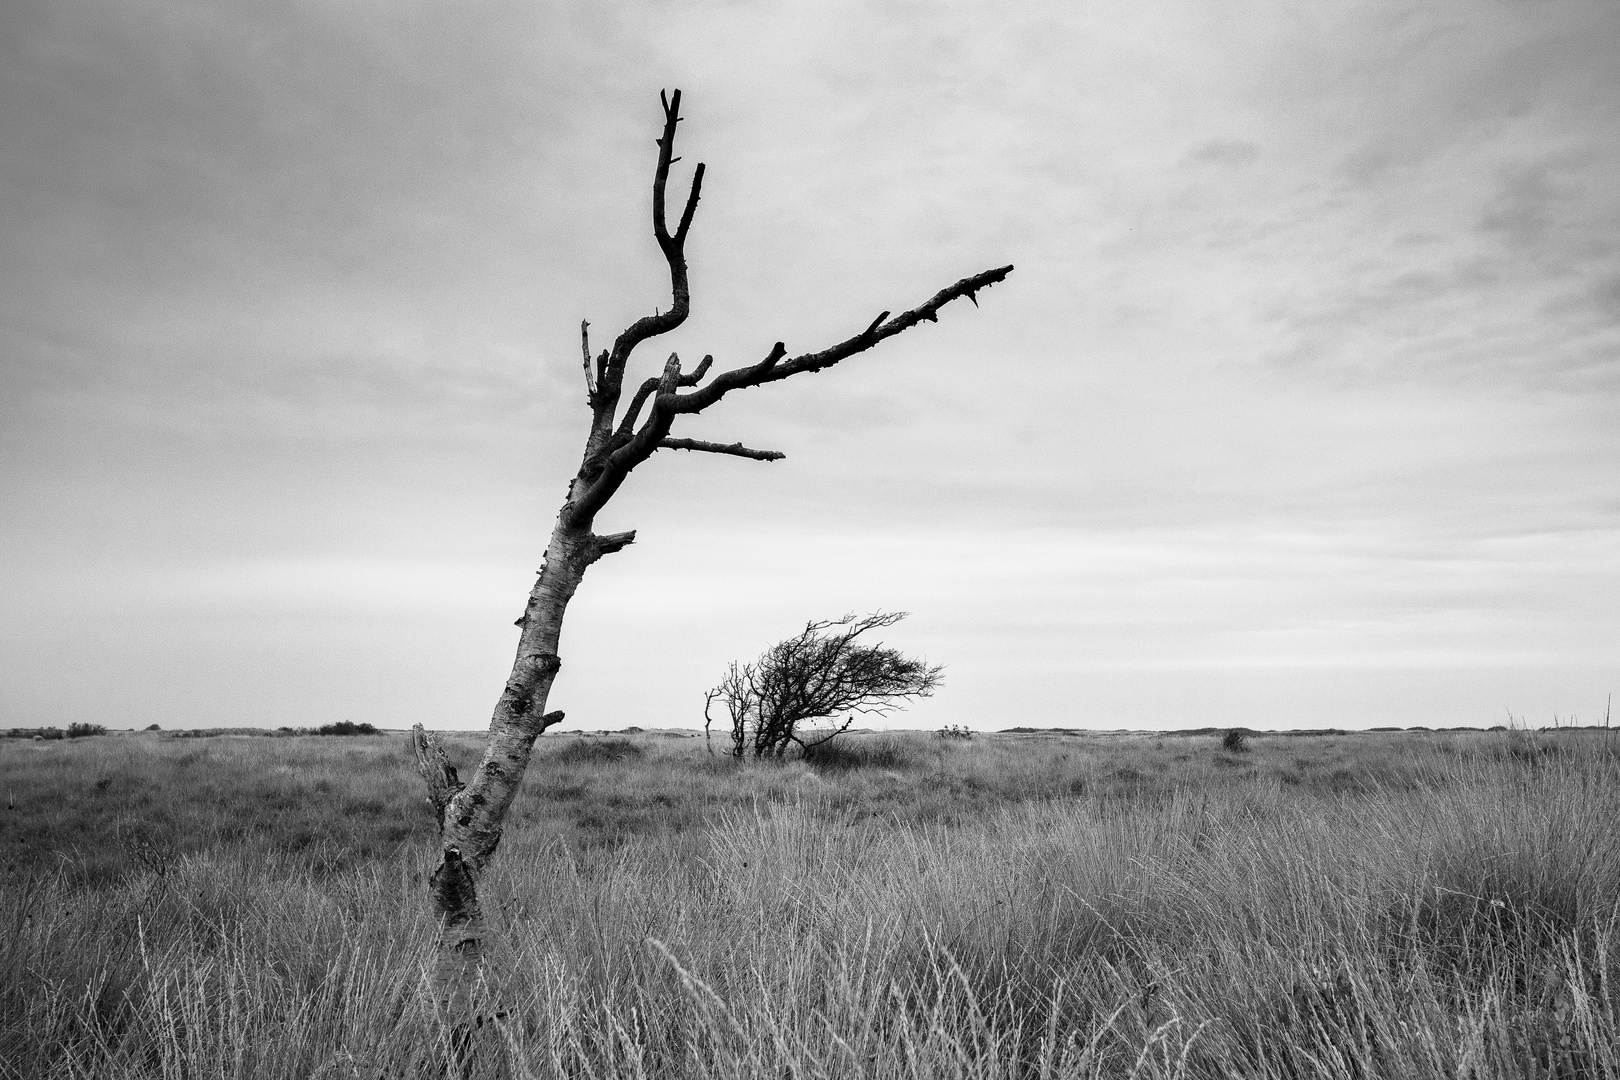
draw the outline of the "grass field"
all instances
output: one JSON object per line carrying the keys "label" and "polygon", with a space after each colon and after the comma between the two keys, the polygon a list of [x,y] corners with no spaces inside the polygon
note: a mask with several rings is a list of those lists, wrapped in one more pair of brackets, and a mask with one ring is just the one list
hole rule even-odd
{"label": "grass field", "polygon": [[[1236,752],[1213,736],[997,735],[961,742],[921,734],[857,736],[823,764],[739,765],[708,757],[701,741],[649,734],[618,738],[545,736],[483,894],[504,946],[489,970],[492,1023],[478,1033],[471,1074],[495,1077],[1620,1077],[1620,741],[1596,731],[1255,736]],[[431,941],[421,880],[435,838],[405,736],[177,739],[154,733],[56,741],[0,740],[4,883],[0,903],[0,1077],[399,1077],[444,1075],[447,1039],[420,990]],[[470,765],[479,740],[453,737],[449,749]]]}

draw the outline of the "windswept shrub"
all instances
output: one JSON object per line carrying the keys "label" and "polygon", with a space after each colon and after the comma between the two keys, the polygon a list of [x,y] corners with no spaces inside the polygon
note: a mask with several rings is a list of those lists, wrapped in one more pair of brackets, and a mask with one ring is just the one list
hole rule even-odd
{"label": "windswept shrub", "polygon": [[69,725],[66,734],[68,738],[77,738],[102,735],[106,733],[105,726],[98,724],[82,723],[74,722]]}
{"label": "windswept shrub", "polygon": [[[801,634],[772,646],[754,662],[732,665],[722,682],[707,692],[705,706],[705,736],[709,739],[714,720],[709,710],[718,702],[725,706],[731,726],[727,755],[782,758],[795,745],[807,755],[821,744],[828,743],[852,727],[857,714],[884,715],[914,699],[929,697],[940,684],[942,668],[904,655],[880,643],[870,644],[857,640],[866,633],[891,627],[906,617],[906,612],[877,613],[861,617],[850,614],[839,619],[807,623]],[[811,726],[819,720],[826,724],[812,734]]]}
{"label": "windswept shrub", "polygon": [[1232,753],[1242,753],[1248,750],[1249,733],[1246,729],[1234,728],[1227,731],[1224,735],[1221,743],[1223,750]]}

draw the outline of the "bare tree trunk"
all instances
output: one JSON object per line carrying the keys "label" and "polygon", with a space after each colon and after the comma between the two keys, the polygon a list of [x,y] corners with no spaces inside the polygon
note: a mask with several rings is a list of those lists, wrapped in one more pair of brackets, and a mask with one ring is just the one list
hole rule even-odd
{"label": "bare tree trunk", "polygon": [[566,608],[591,563],[634,542],[634,531],[598,536],[592,530],[594,519],[635,467],[661,449],[681,449],[771,462],[784,456],[779,452],[669,435],[677,417],[699,414],[730,392],[824,369],[925,321],[935,322],[942,306],[965,295],[976,304],[976,293],[1004,279],[1012,266],[985,271],[943,289],[924,303],[893,318],[883,311],[865,330],[822,351],[790,358],[779,341],[763,360],[718,374],[703,384],[713,360],[707,356],[688,374],[674,353],[667,358],[661,375],[644,379],[623,411],[619,409],[627,361],[638,343],[678,328],[689,315],[690,299],[684,245],[700,196],[704,165],[697,164],[680,222],[672,233],[666,221],[665,189],[673,154],[681,97],[679,90],[663,100],[664,122],[653,186],[652,219],[654,234],[669,267],[672,297],[668,308],[635,321],[593,360],[585,322],[581,326],[584,378],[591,418],[583,459],[553,528],[543,564],[518,625],[522,630],[513,669],[492,716],[486,750],[470,782],[462,783],[436,737],[416,725],[412,745],[442,832],[441,856],[430,881],[431,907],[441,926],[434,980],[435,998],[465,1021],[484,957],[488,931],[479,904],[478,883],[495,855],[506,815],[526,771],[536,737],[563,719],[562,712],[545,712],[549,693],[560,665],[559,641]]}
{"label": "bare tree trunk", "polygon": [[417,761],[439,818],[442,842],[441,858],[429,881],[432,907],[441,924],[438,960],[434,977],[435,997],[446,1004],[464,1005],[483,959],[486,930],[478,899],[478,880],[491,862],[500,840],[505,817],[526,771],[536,737],[563,719],[563,712],[545,712],[548,695],[560,666],[558,650],[564,614],[587,568],[604,554],[628,545],[634,534],[600,537],[566,523],[566,506],[553,531],[544,562],[518,625],[523,629],[511,673],[491,719],[487,748],[470,784],[462,784],[437,739],[418,724],[412,732]]}

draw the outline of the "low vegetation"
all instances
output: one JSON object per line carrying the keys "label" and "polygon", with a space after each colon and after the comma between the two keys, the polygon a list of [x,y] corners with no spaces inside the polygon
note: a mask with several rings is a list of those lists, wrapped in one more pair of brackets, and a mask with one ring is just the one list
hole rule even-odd
{"label": "low vegetation", "polygon": [[[480,1034],[471,1075],[615,1077],[1620,1077],[1620,747],[1601,731],[1281,736],[1250,732],[1240,753],[1217,730],[1196,736],[850,734],[804,762],[741,763],[705,753],[702,741],[649,733],[615,737],[545,736],[482,892],[505,945],[490,974],[507,1012]],[[31,1078],[441,1076],[448,1049],[420,987],[434,935],[419,901],[434,831],[403,736],[178,739],[158,734],[0,745],[0,789],[8,795],[0,847],[0,1076]],[[474,760],[477,738],[448,738],[459,764]]]}
{"label": "low vegetation", "polygon": [[2,735],[11,738],[30,738],[42,740],[57,740],[65,738],[73,739],[107,734],[104,725],[74,722],[70,723],[66,731],[55,727],[6,729]]}
{"label": "low vegetation", "polygon": [[321,726],[314,732],[319,735],[331,736],[375,735],[381,733],[371,723],[358,723],[345,720]]}

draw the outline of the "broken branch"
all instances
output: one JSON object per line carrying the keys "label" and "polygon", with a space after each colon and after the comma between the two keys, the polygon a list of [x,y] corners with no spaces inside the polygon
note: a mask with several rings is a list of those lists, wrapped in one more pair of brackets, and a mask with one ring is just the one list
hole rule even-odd
{"label": "broken branch", "polygon": [[779,451],[753,449],[743,446],[740,442],[731,444],[720,444],[708,441],[680,438],[663,438],[658,443],[655,449],[677,449],[722,454],[747,458],[756,460],[769,461],[784,459],[786,455]]}
{"label": "broken branch", "polygon": [[593,403],[596,393],[596,383],[593,376],[588,333],[589,321],[581,320],[581,335],[584,375],[588,393],[588,402]]}
{"label": "broken branch", "polygon": [[635,529],[623,532],[604,535],[596,535],[591,538],[597,557],[617,552],[634,542],[636,535]]}
{"label": "broken branch", "polygon": [[412,728],[412,743],[418,771],[428,787],[428,799],[435,809],[436,821],[442,833],[446,809],[453,798],[464,788],[437,737],[418,723]]}

